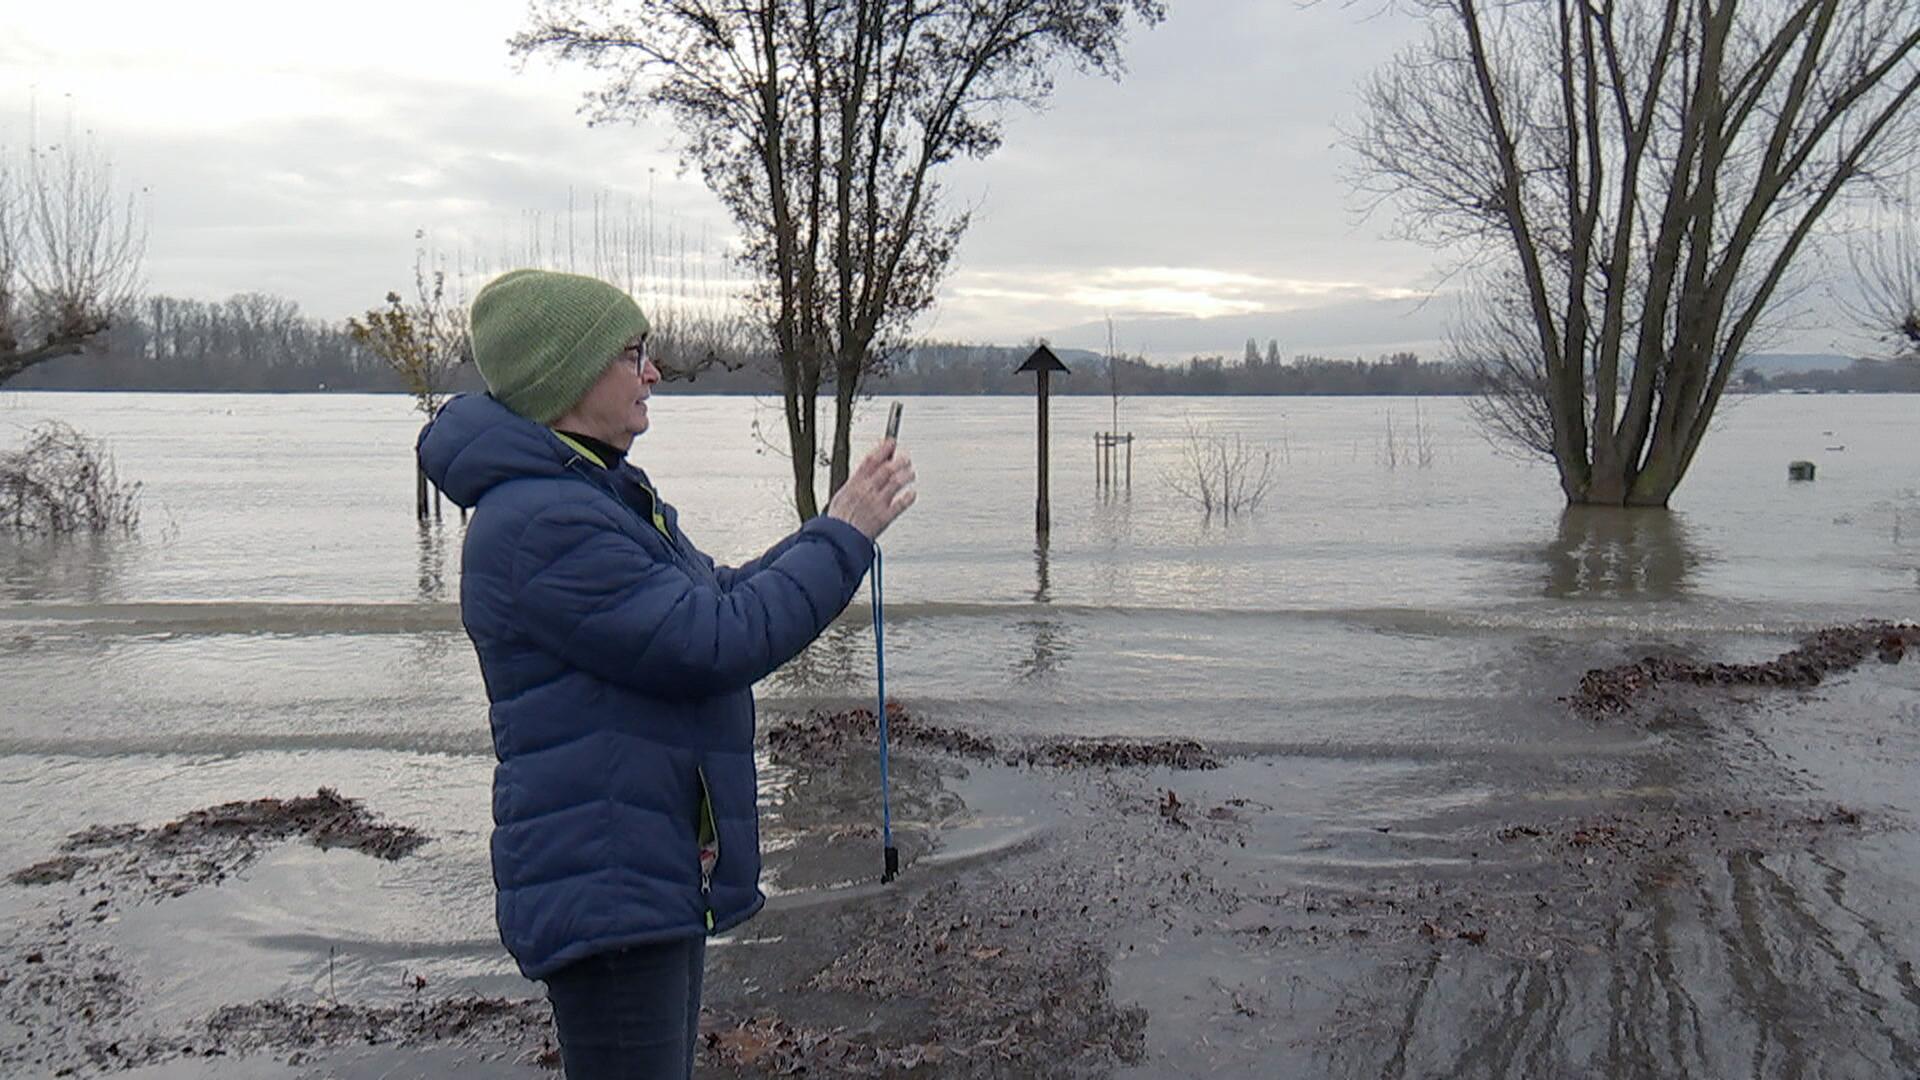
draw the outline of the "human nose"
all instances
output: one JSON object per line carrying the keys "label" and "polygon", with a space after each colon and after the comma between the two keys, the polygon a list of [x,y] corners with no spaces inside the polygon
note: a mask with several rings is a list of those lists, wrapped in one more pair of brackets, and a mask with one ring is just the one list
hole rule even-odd
{"label": "human nose", "polygon": [[660,371],[649,356],[643,360],[641,372],[643,383],[650,386],[661,381],[662,375]]}

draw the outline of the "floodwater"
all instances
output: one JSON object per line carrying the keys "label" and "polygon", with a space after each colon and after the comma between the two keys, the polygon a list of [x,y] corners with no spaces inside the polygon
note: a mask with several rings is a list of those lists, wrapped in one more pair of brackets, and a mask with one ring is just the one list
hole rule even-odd
{"label": "floodwater", "polygon": [[[921,474],[921,504],[886,537],[888,692],[926,720],[1010,738],[1063,734],[1186,736],[1238,755],[1224,777],[1267,805],[1220,875],[1242,894],[1365,891],[1384,880],[1480,880],[1518,871],[1465,853],[1502,821],[1745,799],[1842,802],[1881,823],[1854,842],[1812,849],[1712,848],[1624,919],[1600,923],[1575,960],[1469,954],[1460,965],[1267,960],[1286,973],[1292,1032],[1277,1044],[1228,1007],[1259,1054],[1204,1039],[1222,985],[1272,976],[1229,936],[1176,962],[1115,962],[1114,996],[1148,1007],[1148,1075],[1266,1075],[1264,1053],[1328,1075],[1880,1076],[1920,1070],[1915,752],[1920,685],[1906,667],[1853,675],[1785,705],[1758,700],[1721,732],[1660,732],[1575,718],[1559,701],[1586,670],[1665,650],[1730,662],[1772,658],[1808,629],[1860,619],[1920,617],[1920,401],[1900,396],[1760,396],[1728,407],[1669,512],[1566,512],[1549,468],[1497,455],[1472,429],[1459,401],[1396,399],[1125,399],[1119,426],[1136,434],[1131,490],[1097,490],[1091,441],[1110,416],[1106,399],[1054,399],[1053,536],[1033,538],[1032,401],[910,398],[903,433]],[[527,994],[494,939],[486,847],[491,759],[479,673],[458,622],[459,521],[413,521],[410,402],[397,397],[15,394],[0,402],[0,443],[51,417],[107,441],[123,476],[145,485],[138,537],[61,543],[0,542],[0,865],[34,863],[71,831],[102,822],[158,822],[209,803],[334,786],[437,840],[395,864],[297,846],[273,853],[238,885],[126,913],[114,934],[170,1022],[237,1000],[346,987],[401,1000],[395,968],[427,976],[437,990]],[[670,395],[633,456],[653,475],[694,539],[723,562],[752,556],[790,527],[785,461],[755,440],[778,416],[766,401]],[[758,688],[764,717],[868,702],[874,673],[865,599],[805,656]],[[790,768],[766,770],[770,892],[790,898],[853,881],[865,871],[794,854],[840,804]],[[1187,427],[1249,438],[1272,452],[1266,503],[1234,520],[1208,519],[1176,491]],[[963,797],[924,777],[906,818],[990,838],[1046,813],[977,776],[957,787],[1006,819],[967,820]],[[1314,1026],[1353,1035],[1345,1051],[1301,1041]],[[1788,483],[1793,459],[1817,462],[1815,483]],[[862,420],[876,435],[884,398]],[[32,902],[9,886],[7,912]]]}

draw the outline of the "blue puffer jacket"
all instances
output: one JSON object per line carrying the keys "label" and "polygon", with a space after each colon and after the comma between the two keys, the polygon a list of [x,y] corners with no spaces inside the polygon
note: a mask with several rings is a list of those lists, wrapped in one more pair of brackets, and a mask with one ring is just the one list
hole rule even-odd
{"label": "blue puffer jacket", "polygon": [[[495,752],[492,855],[501,938],[528,978],[539,979],[567,964],[609,949],[728,930],[761,908],[751,685],[800,652],[846,607],[871,563],[872,544],[838,519],[817,518],[745,567],[722,569],[692,546],[638,468],[600,469],[542,426],[521,418],[488,396],[466,395],[451,400],[420,435],[418,459],[432,481],[458,505],[476,508],[464,545],[460,608],[489,694]],[[703,872],[701,833],[709,823],[718,859]]]}

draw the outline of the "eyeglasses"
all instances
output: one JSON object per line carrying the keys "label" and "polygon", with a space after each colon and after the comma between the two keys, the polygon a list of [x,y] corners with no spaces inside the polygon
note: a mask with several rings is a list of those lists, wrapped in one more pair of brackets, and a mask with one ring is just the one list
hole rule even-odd
{"label": "eyeglasses", "polygon": [[622,349],[617,355],[617,359],[630,364],[636,372],[640,372],[649,358],[646,340],[643,338],[638,342]]}

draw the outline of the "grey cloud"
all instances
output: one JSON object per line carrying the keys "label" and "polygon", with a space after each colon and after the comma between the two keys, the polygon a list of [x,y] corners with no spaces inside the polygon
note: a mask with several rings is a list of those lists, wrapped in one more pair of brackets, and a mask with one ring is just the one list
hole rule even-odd
{"label": "grey cloud", "polygon": [[[1358,80],[1420,32],[1410,17],[1287,0],[1181,0],[1163,26],[1133,35],[1123,82],[1063,73],[1050,109],[1007,116],[1005,146],[987,161],[958,163],[947,176],[949,203],[977,211],[938,306],[915,330],[931,338],[1013,342],[1044,334],[1064,345],[1104,348],[1103,296],[1138,301],[1114,311],[1123,347],[1169,356],[1238,351],[1247,337],[1279,339],[1284,350],[1371,354],[1409,345],[1431,354],[1453,311],[1445,296],[1423,305],[1367,295],[1441,287],[1432,251],[1385,238],[1390,220],[1357,221],[1336,123],[1355,114]],[[548,229],[564,218],[571,188],[582,235],[595,190],[644,204],[650,186],[661,233],[671,228],[716,279],[726,273],[731,223],[697,176],[680,176],[664,124],[589,129],[577,111],[581,72],[559,76],[539,65],[512,76],[503,42],[453,37],[436,61],[451,83],[390,62],[381,70],[318,70],[336,115],[235,127],[216,116],[195,131],[143,131],[75,106],[114,154],[122,177],[152,191],[148,276],[154,290],[209,298],[254,289],[283,293],[329,319],[363,310],[410,279],[417,228],[430,229],[436,243],[494,267],[517,258],[534,215]],[[1250,311],[1204,318],[1166,315],[1177,308],[1151,289],[1101,291],[1103,276],[1151,268],[1209,271],[1298,285],[1228,284],[1199,288],[1219,303],[1185,310]],[[1314,283],[1348,283],[1347,292],[1314,293]],[[498,71],[498,80],[479,83],[472,73]],[[297,59],[301,42],[276,44]]]}
{"label": "grey cloud", "polygon": [[429,230],[436,245],[493,267],[520,260],[533,212],[541,215],[543,243],[551,226],[564,226],[571,188],[583,258],[595,191],[612,193],[620,208],[646,206],[651,166],[655,209],[663,234],[670,226],[694,237],[707,230],[710,261],[719,259],[728,227],[696,180],[679,178],[656,130],[619,128],[588,129],[565,100],[543,99],[513,86],[454,94],[442,86],[398,80],[382,88],[382,112],[362,118],[304,118],[197,136],[186,154],[175,136],[114,132],[110,143],[119,175],[147,189],[152,222],[147,275],[157,291],[214,297],[251,289],[283,293],[324,318],[363,310],[410,280],[417,228]]}
{"label": "grey cloud", "polygon": [[1175,5],[1166,25],[1136,36],[1128,51],[1132,74],[1118,85],[1096,79],[1063,78],[1053,106],[1043,114],[1011,119],[1007,146],[990,160],[955,171],[955,192],[985,201],[962,255],[969,265],[1023,265],[1082,260],[1101,265],[1209,266],[1306,276],[1312,270],[1406,285],[1431,261],[1418,248],[1379,241],[1380,225],[1355,222],[1335,129],[1335,119],[1353,111],[1355,82],[1415,32],[1405,18],[1364,19],[1345,6],[1302,7],[1272,0],[1215,0],[1209,3]]}

